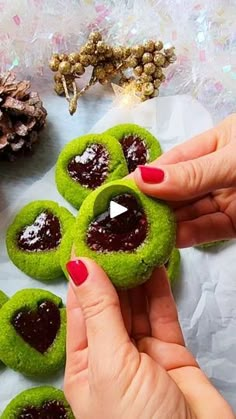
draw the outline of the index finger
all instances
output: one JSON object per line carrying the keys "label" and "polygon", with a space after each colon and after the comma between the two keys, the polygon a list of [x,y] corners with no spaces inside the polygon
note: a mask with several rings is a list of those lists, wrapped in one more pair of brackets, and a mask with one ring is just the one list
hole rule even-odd
{"label": "index finger", "polygon": [[218,147],[218,133],[217,129],[213,128],[199,135],[192,138],[192,139],[188,140],[183,143],[176,146],[162,155],[157,159],[149,165],[164,164],[173,164],[190,160],[198,158],[216,151]]}
{"label": "index finger", "polygon": [[146,294],[148,298],[149,308],[149,315],[152,333],[152,336],[165,342],[184,345],[184,339],[178,319],[178,314],[172,293],[166,271],[163,266],[162,268],[156,268],[152,275],[151,279],[145,284]]}

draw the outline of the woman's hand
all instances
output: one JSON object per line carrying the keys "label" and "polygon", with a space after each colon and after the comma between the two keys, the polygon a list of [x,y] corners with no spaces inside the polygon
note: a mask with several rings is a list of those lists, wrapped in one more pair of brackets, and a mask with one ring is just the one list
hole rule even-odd
{"label": "woman's hand", "polygon": [[174,148],[147,166],[140,166],[134,173],[134,179],[141,191],[149,195],[162,199],[168,200],[175,209],[178,224],[177,237],[177,247],[187,247],[211,241],[235,238],[236,234],[236,114],[230,116],[214,128]]}
{"label": "woman's hand", "polygon": [[68,323],[66,372],[65,377],[65,394],[77,419],[198,419],[233,419],[234,416],[230,408],[200,370],[192,354],[186,349],[169,283],[164,268],[155,270],[151,278],[146,284],[130,291],[121,291],[119,296],[102,269],[89,259],[84,258],[80,260],[69,262],[67,268],[72,279],[68,295],[67,313]]}

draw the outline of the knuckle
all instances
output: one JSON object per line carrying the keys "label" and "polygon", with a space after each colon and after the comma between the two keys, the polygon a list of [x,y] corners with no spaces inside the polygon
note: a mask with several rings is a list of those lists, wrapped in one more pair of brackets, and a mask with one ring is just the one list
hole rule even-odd
{"label": "knuckle", "polygon": [[232,163],[232,156],[235,161],[234,150],[233,148],[232,151],[232,155],[231,153],[231,149],[227,149],[224,153],[221,154],[221,157],[219,169],[219,175],[224,181],[225,186],[230,186],[234,184],[235,180],[235,172],[236,171],[232,170],[232,166],[231,161]]}
{"label": "knuckle", "polygon": [[183,193],[186,197],[186,193],[192,193],[193,191],[197,193],[200,190],[203,183],[203,171],[201,166],[197,161],[193,161],[189,160],[187,164],[180,165],[180,169],[181,169],[178,176],[183,179],[184,179],[184,184]]}
{"label": "knuckle", "polygon": [[112,309],[116,309],[119,307],[119,303],[118,299],[114,296],[108,295],[103,295],[91,301],[87,301],[87,302],[83,304],[82,302],[81,306],[83,313],[84,319],[87,320],[98,316],[108,310]]}
{"label": "knuckle", "polygon": [[[163,154],[164,158],[164,159],[169,156],[170,156],[171,164],[179,163],[186,160],[185,153],[182,145],[178,145],[174,147],[168,152]],[[168,163],[168,158],[167,160],[167,165]],[[164,163],[165,165],[165,162]]]}
{"label": "knuckle", "polygon": [[118,371],[119,370],[123,369],[125,365],[127,365],[131,366],[136,360],[136,352],[130,349],[133,347],[130,345],[130,341],[126,341],[118,347],[114,355],[117,360],[116,366],[118,367]]}
{"label": "knuckle", "polygon": [[174,159],[177,163],[178,161],[180,162],[185,160],[185,153],[184,153],[182,145],[177,145],[177,146],[173,148],[173,152],[172,157],[173,155],[173,161]]}

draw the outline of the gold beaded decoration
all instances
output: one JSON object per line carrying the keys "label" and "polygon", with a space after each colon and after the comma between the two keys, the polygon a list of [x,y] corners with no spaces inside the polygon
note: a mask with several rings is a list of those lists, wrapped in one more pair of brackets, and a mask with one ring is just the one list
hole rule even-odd
{"label": "gold beaded decoration", "polygon": [[[142,44],[135,45],[131,47],[127,46],[117,46],[113,47],[103,40],[102,34],[98,31],[94,31],[89,34],[88,41],[82,46],[80,50],[68,53],[56,53],[52,54],[49,64],[49,68],[54,72],[54,90],[59,95],[64,95],[69,103],[69,113],[74,114],[77,108],[78,99],[93,85],[98,82],[103,85],[111,82],[114,77],[118,78],[120,86],[124,87],[131,86],[135,88],[135,94],[141,98],[141,100],[146,100],[158,95],[161,83],[165,81],[164,69],[176,60],[175,50],[173,46],[164,48],[162,41],[158,40],[147,40]],[[92,67],[92,74],[88,83],[80,90],[77,85],[76,80],[80,78],[86,71],[87,67]],[[125,73],[129,70],[129,76]]]}

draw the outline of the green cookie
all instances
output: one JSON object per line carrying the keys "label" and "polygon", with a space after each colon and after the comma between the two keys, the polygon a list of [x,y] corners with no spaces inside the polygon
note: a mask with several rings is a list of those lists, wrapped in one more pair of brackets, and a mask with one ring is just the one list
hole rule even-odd
{"label": "green cookie", "polygon": [[6,294],[2,291],[0,289],[0,310],[2,307],[9,299]]}
{"label": "green cookie", "polygon": [[25,273],[30,276],[43,281],[49,281],[58,278],[62,275],[60,264],[60,245],[62,237],[74,222],[74,218],[68,210],[52,201],[34,201],[25,206],[17,215],[8,229],[6,239],[6,243],[9,257],[16,266]]}
{"label": "green cookie", "polygon": [[130,173],[134,171],[138,165],[143,165],[151,162],[162,154],[161,146],[157,139],[147,130],[138,125],[134,124],[121,124],[113,127],[105,132],[105,133],[113,136],[121,143],[128,167]]}
{"label": "green cookie", "polygon": [[[2,291],[0,289],[0,310],[2,307],[9,299],[6,294]],[[0,366],[2,366],[2,364],[0,361]]]}
{"label": "green cookie", "polygon": [[0,310],[0,359],[9,367],[25,375],[34,377],[41,376],[49,376],[64,366],[65,356],[66,322],[66,311],[60,298],[48,291],[36,289],[26,289],[16,293]]}
{"label": "green cookie", "polygon": [[17,395],[7,406],[2,414],[1,419],[31,419],[35,418],[56,419],[74,419],[74,416],[65,398],[64,393],[60,390],[50,386],[46,387],[37,387],[26,390]]}
{"label": "green cookie", "polygon": [[180,251],[176,248],[174,248],[167,263],[165,264],[170,282],[172,286],[178,278],[180,273],[180,264],[181,258]]}
{"label": "green cookie", "polygon": [[[119,180],[102,186],[98,189],[90,194],[83,203],[78,214],[74,228],[63,240],[62,246],[61,259],[66,274],[65,264],[70,257],[71,250],[73,244],[73,251],[77,257],[89,257],[95,260],[104,269],[115,286],[122,288],[132,288],[146,281],[150,276],[154,267],[163,265],[169,258],[175,243],[175,232],[176,228],[173,213],[169,207],[163,202],[148,197],[139,191],[134,182],[130,180]],[[92,236],[88,233],[93,225],[96,227],[97,220],[105,219],[103,213],[107,214],[111,200],[119,199],[127,195],[131,198],[133,206],[138,205],[133,217],[133,212],[128,207],[128,212],[123,214],[121,221],[121,225],[116,225],[118,218],[112,224],[116,231],[109,230],[110,218],[103,229],[105,236],[103,246],[105,245],[105,250],[98,247],[96,252],[96,244],[92,247],[88,243]],[[110,241],[112,241],[113,245],[116,250],[109,251]],[[136,247],[131,247],[143,236],[143,238]],[[119,245],[120,241],[126,250],[120,250]],[[139,218],[137,224],[134,216]],[[98,228],[98,232],[93,234],[100,234]],[[121,229],[125,228],[125,233]],[[106,234],[111,234],[107,238]],[[145,227],[146,232],[144,237]]]}
{"label": "green cookie", "polygon": [[68,278],[68,273],[66,269],[66,265],[69,260],[70,262],[72,251],[74,237],[75,231],[75,229],[73,225],[67,232],[63,238],[61,245],[61,250],[60,257],[61,267],[66,277]]}
{"label": "green cookie", "polygon": [[56,166],[55,178],[58,190],[62,196],[76,208],[79,208],[85,198],[95,189],[99,186],[110,181],[122,178],[128,174],[128,170],[121,146],[112,136],[105,134],[89,134],[75,139],[66,145],[60,153]]}
{"label": "green cookie", "polygon": [[206,249],[217,247],[223,244],[229,240],[221,240],[219,241],[215,241],[206,243],[196,246],[194,246],[198,249],[203,250],[208,250]]}

